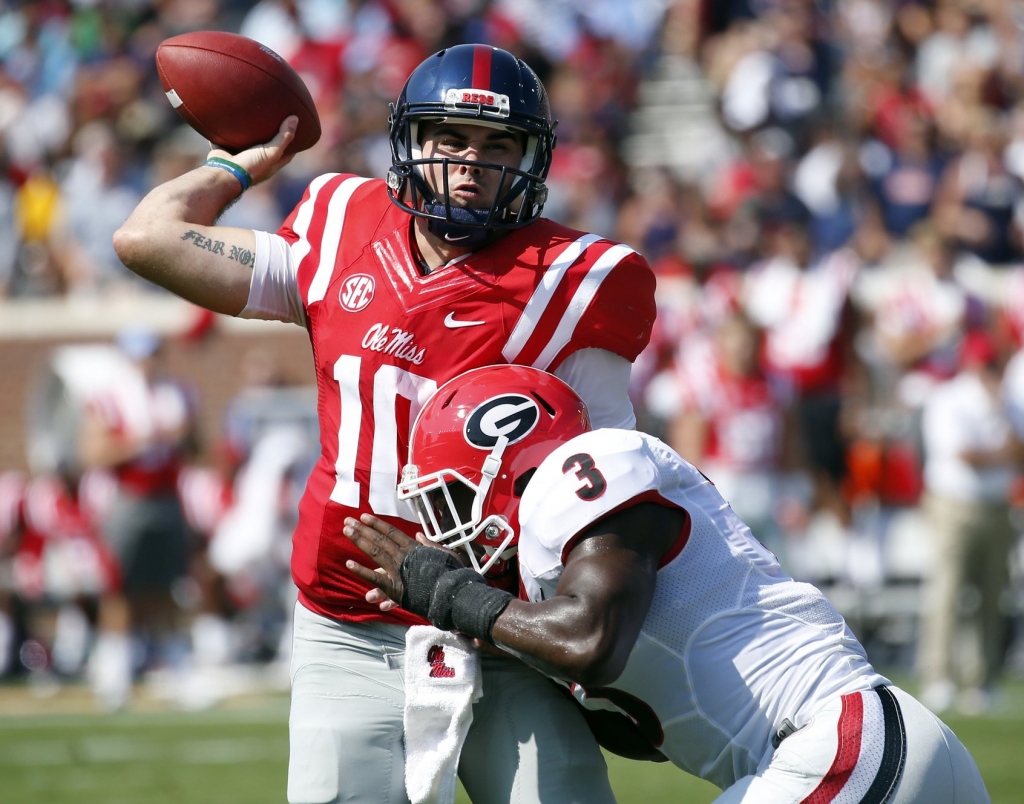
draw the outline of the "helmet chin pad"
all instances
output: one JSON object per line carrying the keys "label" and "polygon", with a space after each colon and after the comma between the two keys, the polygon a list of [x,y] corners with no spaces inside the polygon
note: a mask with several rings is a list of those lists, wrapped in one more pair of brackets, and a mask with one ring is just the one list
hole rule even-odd
{"label": "helmet chin pad", "polygon": [[[430,215],[439,217],[431,217],[428,221],[428,229],[430,233],[446,242],[462,247],[474,248],[488,241],[495,234],[492,230],[485,228],[490,211],[486,209],[472,209],[437,202],[424,204],[423,210]],[[449,217],[451,221],[438,218]]]}

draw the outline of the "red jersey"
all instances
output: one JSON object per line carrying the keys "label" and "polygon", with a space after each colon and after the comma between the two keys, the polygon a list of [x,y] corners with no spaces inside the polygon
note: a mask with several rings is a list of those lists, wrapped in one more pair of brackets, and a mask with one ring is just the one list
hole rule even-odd
{"label": "red jersey", "polygon": [[831,253],[809,268],[803,269],[787,258],[775,258],[751,267],[744,279],[745,310],[753,322],[766,330],[764,356],[769,374],[787,378],[802,393],[837,389],[845,370],[842,338],[849,326],[847,307],[850,289],[859,270],[860,261],[852,251],[844,248]]}
{"label": "red jersey", "polygon": [[177,488],[183,514],[190,528],[196,533],[208,540],[233,504],[233,485],[222,473],[213,468],[194,466],[182,467],[178,477]]}
{"label": "red jersey", "polygon": [[553,371],[571,353],[584,348],[601,348],[633,361],[648,342],[655,315],[654,277],[644,259],[629,247],[542,220],[511,232],[500,241],[423,276],[414,257],[410,216],[390,202],[383,181],[329,173],[314,180],[278,233],[289,242],[315,361],[322,454],[308,481],[293,538],[292,572],[303,604],[322,615],[347,620],[377,619],[409,624],[423,621],[401,610],[384,613],[363,599],[368,587],[345,568],[345,559],[367,560],[341,532],[344,520],[369,511],[409,533],[416,519],[410,508],[396,499],[396,486],[407,455],[409,429],[421,406],[443,382],[476,366],[516,363]]}
{"label": "red jersey", "polygon": [[[133,389],[114,388],[96,395],[89,403],[92,411],[99,416],[111,432],[127,440],[146,440],[155,433],[176,431],[194,417],[193,406],[184,388],[171,381],[160,380],[150,384],[143,384],[139,393],[129,393]],[[175,493],[184,453],[180,445],[155,440],[147,445],[137,457],[112,468],[122,487],[139,496]]]}
{"label": "red jersey", "polygon": [[96,498],[109,496],[101,489],[96,494],[88,476],[81,481],[76,494],[72,492],[56,477],[42,476],[15,486],[12,475],[1,482],[4,487],[0,537],[18,532],[18,543],[12,566],[15,589],[24,597],[34,599],[46,596],[60,600],[71,599],[80,594],[97,594],[117,586],[119,579],[118,565],[98,533],[97,514],[104,501]]}
{"label": "red jersey", "polygon": [[784,410],[782,401],[765,377],[759,374],[744,376],[732,375],[716,362],[704,375],[680,375],[680,395],[685,407],[697,410],[708,420],[708,430],[703,461],[708,464],[740,472],[774,471],[779,465]]}

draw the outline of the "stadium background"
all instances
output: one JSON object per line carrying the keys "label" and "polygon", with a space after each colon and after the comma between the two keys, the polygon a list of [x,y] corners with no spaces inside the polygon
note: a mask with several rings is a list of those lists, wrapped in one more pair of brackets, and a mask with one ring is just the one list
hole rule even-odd
{"label": "stadium background", "polygon": [[[243,32],[282,53],[304,77],[317,102],[325,132],[320,144],[226,212],[223,223],[274,230],[312,177],[329,169],[382,177],[387,169],[386,108],[419,60],[448,43],[488,42],[519,53],[541,74],[560,122],[546,214],[564,223],[624,240],[644,254],[658,273],[660,315],[654,341],[633,372],[639,423],[743,487],[755,501],[765,475],[786,479],[767,502],[746,512],[794,575],[821,583],[882,667],[913,689],[920,588],[930,568],[931,544],[919,506],[923,463],[919,409],[936,384],[954,375],[976,346],[1009,353],[1019,350],[1024,309],[1024,3],[1007,0],[633,0],[266,0],[256,4],[239,0],[1,0],[0,25],[0,477],[25,479],[52,469],[46,461],[62,406],[52,393],[57,355],[69,345],[110,344],[127,328],[146,326],[165,338],[166,371],[189,388],[198,420],[197,477],[228,479],[250,458],[262,425],[311,421],[309,346],[298,328],[212,317],[133,278],[116,260],[109,237],[147,189],[200,163],[207,145],[175,117],[154,74],[153,51],[163,38],[195,29]],[[213,781],[200,793],[150,767],[158,756],[191,756],[196,747],[124,750],[125,743],[178,729],[193,736],[217,729],[225,773],[254,781],[252,799],[280,800],[284,749],[280,672],[262,672],[282,658],[269,649],[237,653],[208,685],[209,695],[182,696],[167,687],[167,668],[149,668],[128,712],[101,716],[82,688],[84,667],[53,666],[53,620],[66,602],[58,590],[40,590],[19,603],[24,620],[0,684],[0,766],[22,785],[10,800],[57,799],[66,792],[125,786],[127,800],[208,800]],[[951,721],[975,752],[998,801],[1017,801],[1023,778],[1006,747],[1024,744],[1024,573],[1020,547],[1010,557],[1014,581],[1003,612],[1011,623],[1001,695],[984,711],[952,712]],[[718,335],[731,326],[758,339],[758,366],[774,379],[760,390],[761,420],[738,436],[737,449],[692,440],[715,425]],[[824,276],[817,317],[793,299],[791,332],[764,301],[788,293],[763,267],[779,254],[800,254]],[[838,416],[841,457],[819,472],[801,432],[822,424],[804,402],[812,398]],[[616,764],[624,800],[656,801],[659,771]],[[98,735],[114,741],[106,754],[82,748]],[[261,426],[231,430],[238,409]],[[251,735],[256,721],[268,723],[264,742]]]}

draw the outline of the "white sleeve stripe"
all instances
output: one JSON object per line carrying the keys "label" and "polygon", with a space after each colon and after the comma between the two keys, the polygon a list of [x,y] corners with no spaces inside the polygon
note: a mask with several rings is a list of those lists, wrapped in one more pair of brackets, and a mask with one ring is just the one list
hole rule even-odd
{"label": "white sleeve stripe", "polygon": [[589,347],[572,352],[552,373],[567,383],[586,403],[594,429],[607,428],[631,430],[636,428],[636,418],[628,392],[632,365],[628,359],[605,349]]}
{"label": "white sleeve stripe", "polygon": [[308,239],[309,228],[318,197],[326,183],[340,174],[334,173],[327,173],[319,176],[312,181],[309,188],[310,192],[309,198],[301,205],[293,223],[292,229],[298,238],[291,247],[294,264],[298,266],[310,251],[312,246]]}
{"label": "white sleeve stripe", "polygon": [[248,299],[245,308],[238,314],[239,318],[252,319],[279,320],[304,325],[304,312],[301,295],[298,288],[296,273],[296,264],[292,258],[288,242],[281,236],[254,229],[256,240],[255,255]]}
{"label": "white sleeve stripe", "polygon": [[612,247],[598,258],[576,290],[553,335],[532,365],[537,368],[546,369],[558,354],[570,341],[576,328],[602,283],[618,263],[628,255],[635,252],[632,248],[620,244]]}
{"label": "white sleeve stripe", "polygon": [[586,234],[567,246],[550,265],[526,306],[502,352],[505,359],[510,363],[514,363],[534,332],[560,281],[571,266],[576,262],[586,249],[602,238],[593,234]]}
{"label": "white sleeve stripe", "polygon": [[345,180],[336,190],[329,201],[326,224],[320,246],[320,260],[307,294],[307,305],[320,301],[324,298],[336,265],[337,255],[348,203],[356,189],[371,179],[358,177],[354,177]]}

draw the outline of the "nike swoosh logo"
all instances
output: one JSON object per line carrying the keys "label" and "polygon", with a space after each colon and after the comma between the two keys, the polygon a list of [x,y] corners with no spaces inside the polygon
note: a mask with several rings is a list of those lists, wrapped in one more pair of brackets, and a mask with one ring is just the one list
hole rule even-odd
{"label": "nike swoosh logo", "polygon": [[466,235],[454,237],[451,236],[449,232],[444,235],[444,239],[449,242],[454,243],[468,239],[472,235]]}
{"label": "nike swoosh logo", "polygon": [[455,319],[453,313],[449,312],[444,321],[444,325],[449,328],[458,328],[476,326],[482,325],[486,323],[485,321],[463,321]]}

